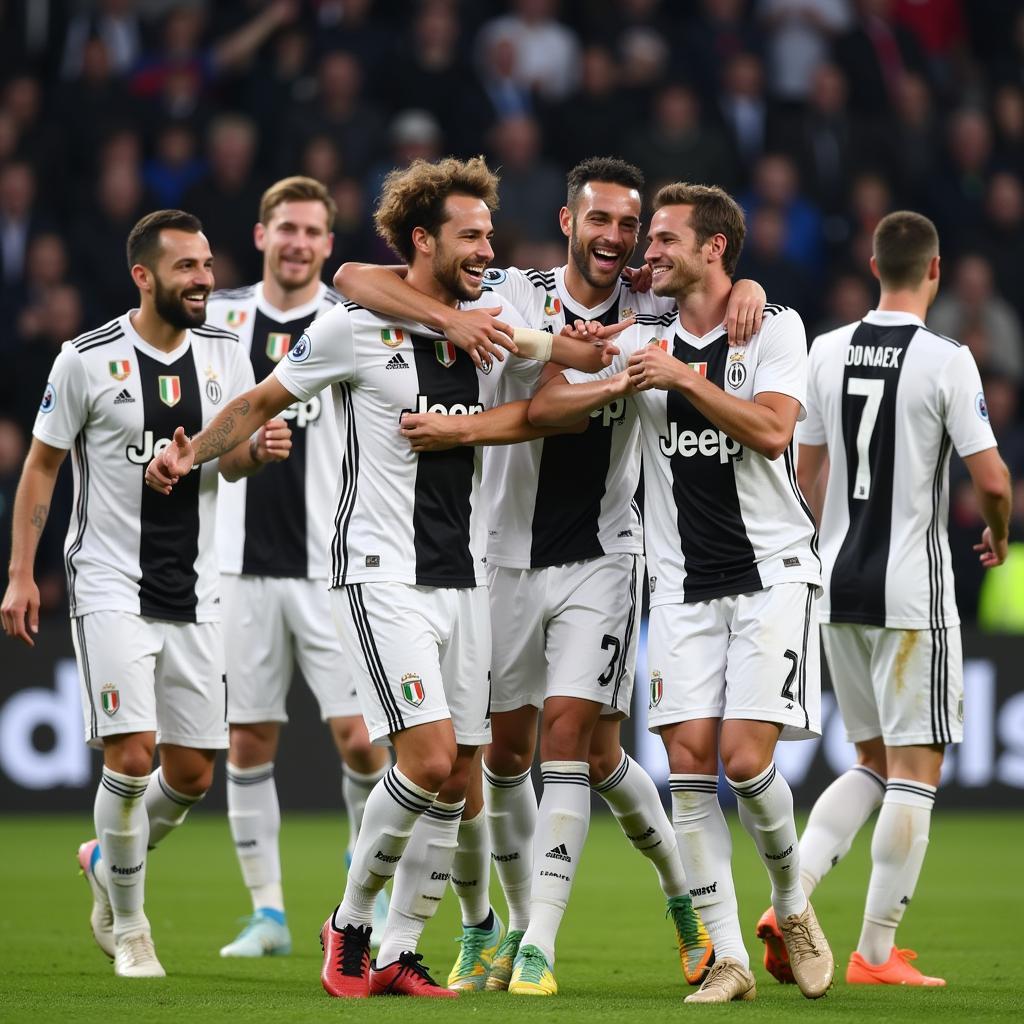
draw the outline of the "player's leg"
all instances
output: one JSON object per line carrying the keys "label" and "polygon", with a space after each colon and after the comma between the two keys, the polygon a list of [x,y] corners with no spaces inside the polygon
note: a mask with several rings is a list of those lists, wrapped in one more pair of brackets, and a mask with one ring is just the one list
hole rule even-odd
{"label": "player's leg", "polygon": [[671,917],[676,934],[682,971],[688,982],[695,985],[702,981],[714,958],[714,947],[699,914],[693,907],[676,837],[653,780],[640,764],[626,754],[620,743],[621,719],[602,716],[593,733],[589,760],[592,789],[606,802],[632,846],[652,863],[667,902],[667,916]]}
{"label": "player's leg", "polygon": [[98,946],[115,960],[115,974],[128,977],[162,977],[165,973],[153,949],[149,922],[144,911],[144,891],[150,822],[145,805],[145,794],[150,779],[156,743],[157,714],[155,688],[156,659],[161,645],[159,631],[140,617],[118,612],[99,612],[72,619],[72,636],[81,679],[87,743],[104,748],[104,766],[94,805],[95,839],[80,845],[78,859],[92,891],[93,903],[90,921]]}
{"label": "player's leg", "polygon": [[250,894],[252,914],[239,935],[219,951],[223,957],[251,957],[290,953],[291,941],[286,921],[279,852],[281,816],[274,774],[281,724],[287,721],[285,703],[293,671],[292,640],[284,614],[289,603],[284,588],[289,581],[247,576],[227,575],[220,577],[227,673],[229,748],[226,770],[226,791],[229,826],[244,883]]}
{"label": "player's leg", "polygon": [[946,743],[961,743],[963,684],[959,627],[930,630],[880,630],[874,640],[873,677],[886,749],[888,776],[885,795],[872,838],[872,866],[861,936],[847,970],[847,983],[945,985],[944,979],[926,976],[909,962],[913,956],[896,948],[895,933],[916,889],[928,845],[931,817]]}
{"label": "player's leg", "polygon": [[366,802],[370,793],[386,772],[392,761],[387,748],[372,743],[360,713],[328,716],[327,722],[341,762],[342,778],[342,792],[346,807],[349,834],[346,850],[346,861],[350,860],[361,824]]}
{"label": "player's leg", "polygon": [[775,747],[780,735],[806,737],[820,733],[820,669],[813,587],[802,584],[782,584],[736,598],[731,607],[725,719],[719,744],[726,777],[737,798],[740,821],[754,841],[772,883],[772,904],[798,987],[807,998],[820,998],[832,983],[834,967],[831,951],[799,881],[799,852],[791,789],[774,762]]}

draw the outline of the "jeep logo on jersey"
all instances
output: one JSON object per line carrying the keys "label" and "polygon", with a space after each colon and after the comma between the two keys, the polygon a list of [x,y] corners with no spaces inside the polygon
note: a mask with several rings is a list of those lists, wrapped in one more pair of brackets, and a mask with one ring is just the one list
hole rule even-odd
{"label": "jeep logo on jersey", "polygon": [[425,697],[425,691],[420,677],[414,673],[408,673],[402,676],[401,682],[401,686],[404,699],[410,704],[417,707],[422,704]]}
{"label": "jeep logo on jersey", "polygon": [[691,430],[680,431],[675,422],[669,424],[669,437],[659,436],[659,448],[665,456],[670,457],[677,454],[685,458],[697,456],[718,457],[720,463],[725,464],[734,458],[742,459],[742,446],[722,431],[708,428],[698,434]]}
{"label": "jeep logo on jersey", "polygon": [[287,353],[288,360],[296,363],[305,361],[309,356],[311,348],[311,344],[308,334],[304,332]]}
{"label": "jeep logo on jersey", "polygon": [[40,405],[40,413],[48,413],[52,411],[56,403],[56,392],[54,387],[51,382],[47,382]]}
{"label": "jeep logo on jersey", "polygon": [[435,342],[435,351],[436,357],[439,363],[446,368],[450,367],[456,361],[456,348],[453,343],[445,339]]}
{"label": "jeep logo on jersey", "polygon": [[159,376],[158,381],[160,399],[165,404],[171,407],[175,406],[180,401],[181,395],[180,378],[176,375],[172,376]]}
{"label": "jeep logo on jersey", "polygon": [[402,412],[429,413],[436,413],[444,415],[473,415],[483,412],[483,403],[475,403],[468,405],[457,403],[446,405],[442,403],[435,403],[431,404],[428,396],[419,393],[416,398],[416,405],[414,409],[406,409]]}
{"label": "jeep logo on jersey", "polygon": [[305,402],[294,402],[279,414],[283,420],[294,420],[297,428],[303,429],[309,425],[317,422],[321,413],[321,399],[315,395]]}
{"label": "jeep logo on jersey", "polygon": [[130,375],[131,369],[129,360],[112,360],[108,362],[108,370],[111,377],[117,381],[124,381]]}
{"label": "jeep logo on jersey", "polygon": [[405,340],[405,336],[402,330],[395,328],[385,328],[380,331],[381,340],[383,344],[390,348],[395,348],[400,346]]}
{"label": "jeep logo on jersey", "polygon": [[286,333],[268,333],[265,350],[267,357],[274,362],[278,362],[287,354],[291,340],[291,335]]}
{"label": "jeep logo on jersey", "polygon": [[561,313],[562,305],[558,297],[549,294],[545,296],[544,313],[548,316],[554,316]]}
{"label": "jeep logo on jersey", "polygon": [[593,419],[600,419],[602,426],[606,428],[614,424],[619,424],[624,421],[625,411],[625,400],[620,398],[614,400],[603,407],[592,411],[589,416]]}
{"label": "jeep logo on jersey", "polygon": [[118,710],[120,706],[119,690],[112,684],[107,684],[102,689],[100,695],[101,706],[105,714],[112,717]]}
{"label": "jeep logo on jersey", "polygon": [[228,326],[234,328],[242,326],[245,322],[248,315],[246,311],[240,310],[229,310],[227,314],[226,321]]}
{"label": "jeep logo on jersey", "polygon": [[[145,465],[173,442],[170,438],[164,438],[154,439],[153,431],[145,430],[142,443],[139,447],[130,445],[126,447],[126,456],[129,462],[138,465]],[[201,468],[198,463],[193,468],[193,473]]]}
{"label": "jeep logo on jersey", "polygon": [[650,698],[649,707],[653,708],[659,704],[663,696],[663,680],[660,671],[655,670],[651,672],[650,685]]}

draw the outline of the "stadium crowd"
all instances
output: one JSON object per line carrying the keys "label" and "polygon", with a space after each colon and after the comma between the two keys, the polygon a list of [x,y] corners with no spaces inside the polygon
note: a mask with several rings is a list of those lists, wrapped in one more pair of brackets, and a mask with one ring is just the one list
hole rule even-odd
{"label": "stadium crowd", "polygon": [[[564,202],[564,171],[590,154],[618,154],[643,168],[651,192],[672,179],[716,183],[738,196],[749,219],[748,241],[737,274],[762,282],[771,301],[796,307],[812,336],[870,310],[878,292],[867,271],[872,232],[882,215],[903,206],[932,217],[943,242],[943,289],[928,325],[969,345],[982,370],[993,427],[1014,479],[1024,478],[1024,73],[1024,10],[1013,0],[516,0],[505,3],[462,0],[246,0],[219,4],[136,0],[0,2],[0,352],[0,564],[6,567],[14,490],[49,367],[62,342],[132,306],[135,294],[124,264],[124,239],[139,216],[156,207],[180,207],[200,216],[215,253],[217,287],[235,287],[259,276],[251,230],[262,189],[282,174],[305,173],[327,184],[339,208],[327,278],[342,260],[394,260],[372,230],[372,210],[385,173],[418,157],[484,154],[501,175],[495,263],[548,268],[563,262],[564,245],[551,212]],[[963,469],[952,493],[950,525],[961,612],[966,622],[976,618],[981,574],[970,548],[981,522]],[[65,603],[60,551],[67,514],[56,511],[37,562],[45,608]],[[55,504],[71,505],[69,471]],[[1024,540],[1020,511],[1012,539]]]}

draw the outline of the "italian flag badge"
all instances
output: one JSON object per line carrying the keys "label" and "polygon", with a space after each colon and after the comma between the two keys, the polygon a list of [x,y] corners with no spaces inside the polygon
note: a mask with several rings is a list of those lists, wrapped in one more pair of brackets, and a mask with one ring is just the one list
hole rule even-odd
{"label": "italian flag badge", "polygon": [[435,351],[437,359],[443,366],[447,368],[454,364],[456,357],[456,348],[453,343],[447,340],[435,341]]}
{"label": "italian flag badge", "polygon": [[161,401],[165,404],[172,407],[176,405],[180,401],[181,395],[180,377],[175,375],[173,376],[159,376],[158,380],[159,386],[159,393]]}
{"label": "italian flag badge", "polygon": [[284,333],[269,333],[267,339],[265,351],[269,359],[274,362],[280,361],[287,353],[290,347],[291,335]]}
{"label": "italian flag badge", "polygon": [[425,691],[420,677],[414,673],[408,673],[402,676],[401,685],[404,699],[410,704],[417,707],[422,704],[425,696]]}
{"label": "italian flag badge", "polygon": [[399,347],[405,340],[405,336],[402,330],[395,328],[387,328],[380,331],[381,340],[387,347],[394,348]]}
{"label": "italian flag badge", "polygon": [[128,360],[112,360],[108,362],[108,369],[111,377],[117,381],[122,381],[128,378],[132,369]]}

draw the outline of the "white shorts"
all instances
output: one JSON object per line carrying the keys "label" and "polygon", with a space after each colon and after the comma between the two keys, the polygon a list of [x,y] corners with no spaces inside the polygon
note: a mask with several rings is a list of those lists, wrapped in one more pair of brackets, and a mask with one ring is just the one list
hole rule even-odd
{"label": "white shorts", "polygon": [[850,743],[881,737],[887,746],[926,745],[962,742],[963,735],[963,678],[960,627],[913,630],[840,623],[822,625],[822,639],[835,693]]}
{"label": "white shorts", "polygon": [[548,696],[570,696],[606,705],[605,714],[629,713],[637,651],[644,570],[643,556],[621,553],[556,566],[526,570],[491,566],[488,573],[493,641],[492,664],[492,712],[510,711],[529,705],[540,708]]}
{"label": "white shorts", "polygon": [[429,722],[451,719],[457,743],[476,747],[490,742],[490,624],[486,588],[433,588],[393,582],[372,582],[339,587],[330,591],[331,608],[344,649],[354,652],[351,664],[362,713],[371,739],[381,744],[394,733]]}
{"label": "white shorts", "polygon": [[803,583],[782,583],[748,594],[735,595],[689,604],[678,603],[655,606],[650,613],[648,640],[648,662],[650,674],[649,728],[654,732],[664,726],[702,718],[745,719],[783,724],[782,739],[802,739],[820,735],[820,654],[817,634],[816,587]]}
{"label": "white shorts", "polygon": [[157,744],[166,743],[197,749],[223,749],[228,747],[227,703],[221,623],[183,623],[158,620],[120,611],[98,611],[71,619],[72,637],[81,681],[86,743],[102,748],[102,737],[139,732],[155,732]]}
{"label": "white shorts", "polygon": [[318,701],[322,719],[360,715],[360,708],[351,671],[332,621],[326,580],[223,575],[220,584],[228,682],[228,721],[233,724],[288,721],[285,704],[297,660],[304,679]]}

